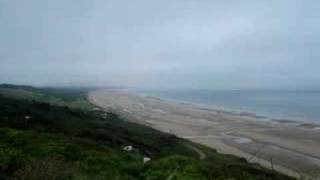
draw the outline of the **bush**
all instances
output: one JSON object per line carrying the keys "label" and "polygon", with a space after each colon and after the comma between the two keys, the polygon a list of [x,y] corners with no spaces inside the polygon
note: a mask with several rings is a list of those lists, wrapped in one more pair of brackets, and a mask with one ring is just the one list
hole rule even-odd
{"label": "bush", "polygon": [[58,159],[54,157],[45,157],[47,158],[33,159],[22,168],[15,173],[14,178],[16,180],[56,180],[71,179],[71,170],[67,168],[69,167],[67,163],[61,159]]}
{"label": "bush", "polygon": [[9,175],[13,172],[14,172],[24,165],[26,157],[18,150],[10,148],[4,148],[0,149],[0,174]]}

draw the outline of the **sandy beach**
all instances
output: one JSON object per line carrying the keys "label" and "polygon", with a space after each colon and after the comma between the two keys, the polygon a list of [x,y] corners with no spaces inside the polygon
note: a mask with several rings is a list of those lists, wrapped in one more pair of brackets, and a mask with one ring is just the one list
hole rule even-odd
{"label": "sandy beach", "polygon": [[303,123],[287,120],[282,120],[266,121],[259,119],[260,117],[250,113],[234,113],[202,107],[185,103],[179,103],[170,101],[166,101],[155,97],[136,95],[124,92],[101,90],[91,92],[88,96],[89,100],[94,104],[107,111],[113,111],[117,113],[131,121],[152,127],[161,131],[170,133],[197,143],[203,144],[213,148],[222,153],[234,155],[245,158],[252,163],[258,163],[264,167],[271,168],[286,174],[297,177],[302,175],[318,179],[320,178],[320,126],[312,123]]}

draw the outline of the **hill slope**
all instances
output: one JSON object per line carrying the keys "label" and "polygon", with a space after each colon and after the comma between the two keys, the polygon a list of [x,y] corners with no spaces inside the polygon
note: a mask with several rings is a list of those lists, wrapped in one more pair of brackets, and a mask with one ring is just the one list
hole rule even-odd
{"label": "hill slope", "polygon": [[[123,180],[128,179],[154,180],[171,179],[187,180],[192,179],[198,180],[205,179],[291,179],[291,178],[246,162],[245,160],[231,156],[219,154],[213,150],[143,126],[128,122],[120,118],[116,114],[103,112],[93,108],[84,98],[87,90],[83,89],[41,89],[24,86],[6,86],[0,86],[0,179],[113,179]],[[133,150],[129,152],[122,149],[126,146],[132,146]],[[144,157],[150,157],[151,161],[144,163]]]}

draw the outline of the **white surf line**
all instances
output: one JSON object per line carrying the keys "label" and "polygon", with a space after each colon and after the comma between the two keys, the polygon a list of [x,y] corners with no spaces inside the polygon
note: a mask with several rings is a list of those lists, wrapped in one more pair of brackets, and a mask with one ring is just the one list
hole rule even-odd
{"label": "white surf line", "polygon": [[194,119],[195,122],[200,123],[202,124],[200,125],[217,125],[221,124],[218,122],[205,119],[201,119],[197,118],[199,119]]}
{"label": "white surf line", "polygon": [[162,113],[162,114],[166,113],[166,112],[160,109],[152,109],[152,111]]}
{"label": "white surf line", "polygon": [[222,132],[221,135],[232,139],[234,141],[239,144],[247,144],[252,142],[252,139],[245,137],[241,136],[237,136],[231,135],[229,134],[233,132],[234,131],[230,131],[226,132]]}
{"label": "white surf line", "polygon": [[240,137],[237,139],[234,140],[239,144],[245,144],[250,143],[253,141],[251,139],[243,137]]}
{"label": "white surf line", "polygon": [[220,137],[216,136],[209,134],[210,135],[202,136],[181,136],[182,138],[189,139],[202,138],[218,138]]}
{"label": "white surf line", "polygon": [[137,103],[137,105],[143,108],[146,106],[142,103]]}
{"label": "white surf line", "polygon": [[315,127],[311,129],[317,131],[320,130],[320,127]]}

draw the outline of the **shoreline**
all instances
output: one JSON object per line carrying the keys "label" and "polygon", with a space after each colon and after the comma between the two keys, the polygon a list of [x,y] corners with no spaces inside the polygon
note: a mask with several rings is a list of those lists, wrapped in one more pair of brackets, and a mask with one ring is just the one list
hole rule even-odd
{"label": "shoreline", "polygon": [[266,115],[262,115],[262,113],[258,113],[251,111],[243,111],[225,107],[217,107],[213,105],[209,104],[193,102],[189,101],[180,100],[172,98],[167,98],[154,95],[139,93],[141,92],[123,91],[126,93],[137,96],[142,96],[140,97],[147,98],[156,99],[162,101],[167,101],[173,103],[192,106],[201,109],[223,113],[229,114],[232,115],[245,116],[243,117],[253,118],[257,120],[264,121],[268,121],[286,124],[301,126],[310,126],[319,127],[320,129],[320,122],[310,119],[296,119],[292,117],[283,115],[283,116]]}
{"label": "shoreline", "polygon": [[221,153],[234,155],[245,158],[251,163],[257,163],[268,168],[272,167],[278,171],[291,176],[298,177],[302,175],[319,178],[320,176],[320,152],[316,151],[320,148],[320,129],[311,129],[312,125],[306,123],[302,123],[297,126],[289,121],[262,121],[249,114],[238,114],[204,108],[200,108],[189,103],[179,103],[165,100],[162,98],[143,96],[121,91],[111,91],[99,90],[88,93],[89,101],[105,110],[112,110],[133,122],[143,124],[164,132],[170,133],[197,143],[203,144],[215,149]]}

